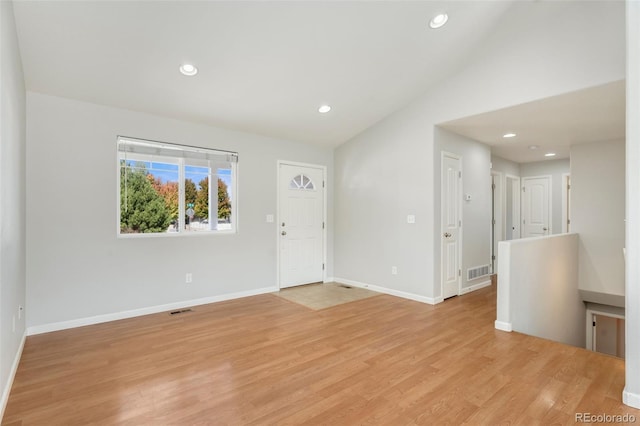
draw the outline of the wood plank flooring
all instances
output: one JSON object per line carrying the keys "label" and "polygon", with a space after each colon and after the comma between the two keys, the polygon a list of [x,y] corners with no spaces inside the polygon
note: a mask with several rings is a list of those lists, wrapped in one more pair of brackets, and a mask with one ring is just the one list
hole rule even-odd
{"label": "wood plank flooring", "polygon": [[640,412],[620,403],[624,380],[623,360],[537,338],[494,330],[496,287],[490,287],[434,306],[383,295],[315,311],[270,294],[195,307],[194,312],[171,316],[165,313],[28,337],[2,425],[338,425],[418,425],[575,424],[575,412],[598,414],[633,414],[640,420]]}

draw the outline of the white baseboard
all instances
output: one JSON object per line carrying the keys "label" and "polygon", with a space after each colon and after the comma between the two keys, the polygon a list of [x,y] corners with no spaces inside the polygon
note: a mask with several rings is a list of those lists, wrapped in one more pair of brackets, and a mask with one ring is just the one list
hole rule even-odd
{"label": "white baseboard", "polygon": [[395,296],[428,304],[434,305],[443,301],[442,297],[431,298],[410,293],[378,286],[338,277],[334,277],[334,281],[339,283],[367,289],[378,292]]}
{"label": "white baseboard", "polygon": [[27,327],[27,335],[33,335],[90,325],[151,314],[194,306],[212,303],[278,291],[278,287],[267,287],[253,290],[202,298],[160,305],[119,312],[94,316],[72,320]]}
{"label": "white baseboard", "polygon": [[2,395],[2,399],[0,402],[0,421],[2,421],[4,414],[5,409],[8,401],[13,383],[19,364],[27,335],[26,331],[25,331],[15,355],[7,380],[4,387]]}
{"label": "white baseboard", "polygon": [[327,283],[334,282],[335,280],[335,278],[333,277],[328,277],[322,282]]}
{"label": "white baseboard", "polygon": [[634,408],[640,409],[640,394],[633,393],[629,392],[625,389],[623,390],[622,399],[624,404]]}
{"label": "white baseboard", "polygon": [[461,295],[487,287],[491,285],[491,281],[489,278],[489,280],[467,287],[463,287],[461,290],[460,295]]}
{"label": "white baseboard", "polygon": [[507,332],[513,332],[512,325],[513,324],[505,322],[496,320],[494,323],[494,327],[499,330]]}

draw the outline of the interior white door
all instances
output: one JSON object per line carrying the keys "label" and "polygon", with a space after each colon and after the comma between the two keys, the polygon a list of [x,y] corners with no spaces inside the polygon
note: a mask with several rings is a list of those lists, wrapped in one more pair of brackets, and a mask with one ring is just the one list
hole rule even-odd
{"label": "interior white door", "polygon": [[498,242],[504,240],[502,218],[503,209],[502,196],[503,192],[502,187],[502,173],[493,171],[491,172],[492,184],[492,210],[491,233],[491,268],[492,273],[497,273],[498,267]]}
{"label": "interior white door", "polygon": [[280,254],[279,255],[279,272],[280,288],[319,282],[323,280],[323,251],[324,243],[323,239],[324,215],[324,170],[320,168],[283,164],[279,164],[279,214],[278,233]]}
{"label": "interior white door", "polygon": [[506,200],[505,230],[506,232],[505,239],[508,240],[516,239],[520,238],[520,191],[521,193],[520,184],[520,180],[517,176],[507,175],[505,180],[506,184],[505,192]]}
{"label": "interior white door", "polygon": [[461,204],[462,190],[461,167],[461,159],[453,154],[442,153],[441,186],[441,256],[442,262],[441,269],[443,298],[445,299],[459,294],[461,267],[460,249],[461,239]]}
{"label": "interior white door", "polygon": [[566,233],[570,232],[570,223],[571,211],[570,198],[571,200],[570,191],[571,189],[570,174],[563,174],[562,179],[562,232]]}
{"label": "interior white door", "polygon": [[550,210],[551,205],[550,198],[551,176],[543,176],[541,177],[528,177],[522,179],[523,185],[523,220],[522,227],[523,237],[529,237],[550,235],[551,231],[550,222],[551,215]]}

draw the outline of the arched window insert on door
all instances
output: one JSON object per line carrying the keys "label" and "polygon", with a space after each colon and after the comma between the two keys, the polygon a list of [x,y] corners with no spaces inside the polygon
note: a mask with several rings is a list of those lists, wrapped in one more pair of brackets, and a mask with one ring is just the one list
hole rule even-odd
{"label": "arched window insert on door", "polygon": [[290,189],[299,190],[315,190],[315,186],[309,177],[301,174],[291,179],[289,186]]}

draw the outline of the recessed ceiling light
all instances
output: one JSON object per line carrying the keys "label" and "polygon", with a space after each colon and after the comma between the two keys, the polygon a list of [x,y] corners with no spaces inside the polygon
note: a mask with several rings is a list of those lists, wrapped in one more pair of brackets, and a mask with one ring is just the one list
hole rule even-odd
{"label": "recessed ceiling light", "polygon": [[503,138],[512,138],[516,136],[516,134],[514,133],[507,133],[503,135]]}
{"label": "recessed ceiling light", "polygon": [[546,152],[545,157],[552,157],[556,155],[556,153],[550,152],[548,153],[547,154]]}
{"label": "recessed ceiling light", "polygon": [[531,150],[535,150],[539,148],[539,146],[535,145],[530,145],[527,147]]}
{"label": "recessed ceiling light", "polygon": [[332,108],[328,105],[323,105],[319,107],[318,112],[323,113],[328,113],[331,109]]}
{"label": "recessed ceiling light", "polygon": [[198,70],[194,65],[187,63],[181,65],[179,69],[182,74],[186,76],[193,76],[197,74]]}
{"label": "recessed ceiling light", "polygon": [[436,29],[441,27],[445,25],[448,20],[448,15],[444,13],[440,14],[439,14],[432,18],[429,24],[429,25],[432,29]]}

